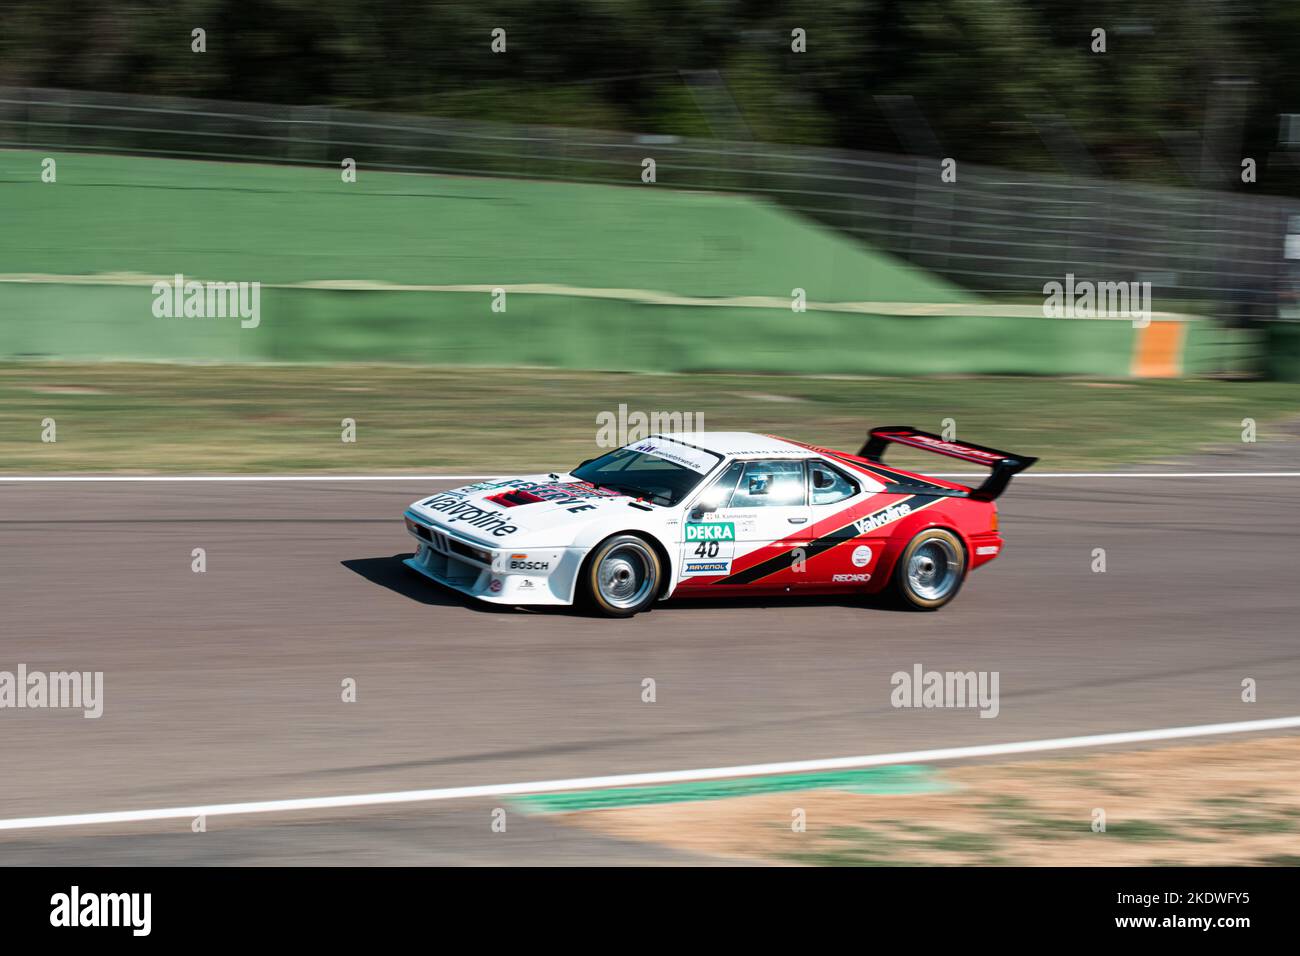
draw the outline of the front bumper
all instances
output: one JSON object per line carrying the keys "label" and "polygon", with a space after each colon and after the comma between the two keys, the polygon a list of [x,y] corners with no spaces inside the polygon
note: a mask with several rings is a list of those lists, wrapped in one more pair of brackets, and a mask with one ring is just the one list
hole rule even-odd
{"label": "front bumper", "polygon": [[438,583],[480,600],[507,605],[570,605],[573,599],[574,583],[583,558],[580,550],[572,548],[530,549],[513,548],[495,549],[452,533],[420,516],[408,512],[404,516],[408,533],[418,541],[417,553],[403,561],[405,565]]}

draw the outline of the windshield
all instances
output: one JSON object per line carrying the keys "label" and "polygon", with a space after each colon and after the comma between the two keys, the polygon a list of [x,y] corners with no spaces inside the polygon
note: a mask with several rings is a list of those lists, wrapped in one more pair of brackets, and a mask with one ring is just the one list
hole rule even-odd
{"label": "windshield", "polygon": [[[617,450],[583,464],[571,473],[576,477],[592,484],[608,488],[664,506],[673,506],[682,501],[721,460],[721,456],[689,446],[657,440]],[[671,461],[660,454],[671,454],[677,461]]]}

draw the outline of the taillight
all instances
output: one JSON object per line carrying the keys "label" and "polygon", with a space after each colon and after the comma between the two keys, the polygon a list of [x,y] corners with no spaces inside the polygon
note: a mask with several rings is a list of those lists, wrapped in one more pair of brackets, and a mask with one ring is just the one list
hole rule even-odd
{"label": "taillight", "polygon": [[994,504],[991,509],[991,523],[990,530],[997,532],[999,528],[999,522],[996,504]]}

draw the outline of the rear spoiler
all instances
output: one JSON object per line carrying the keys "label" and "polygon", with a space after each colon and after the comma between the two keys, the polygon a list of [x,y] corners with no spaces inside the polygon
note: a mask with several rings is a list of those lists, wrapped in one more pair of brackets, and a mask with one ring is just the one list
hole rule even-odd
{"label": "rear spoiler", "polygon": [[991,468],[991,475],[979,487],[972,489],[969,498],[991,502],[1004,492],[1012,477],[1028,468],[1037,461],[1036,457],[1021,456],[967,442],[947,441],[938,435],[916,429],[910,426],[883,426],[872,429],[857,456],[883,465],[882,456],[888,444],[894,443],[921,449]]}

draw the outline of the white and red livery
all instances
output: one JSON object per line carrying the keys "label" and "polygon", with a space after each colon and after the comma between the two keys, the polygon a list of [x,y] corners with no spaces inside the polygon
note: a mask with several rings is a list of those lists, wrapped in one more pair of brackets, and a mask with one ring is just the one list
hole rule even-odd
{"label": "white and red livery", "polygon": [[[418,551],[404,563],[433,580],[484,601],[510,605],[584,605],[608,616],[629,617],[663,599],[714,596],[888,592],[905,607],[932,611],[953,599],[969,572],[995,558],[1003,549],[995,502],[1013,476],[1037,460],[942,437],[905,426],[875,428],[857,455],[765,435],[740,432],[685,432],[654,435],[578,465],[571,472],[486,480],[439,493],[413,503],[405,513],[406,528],[418,541]],[[882,454],[894,442],[993,469],[984,484],[972,487],[883,465]]]}

